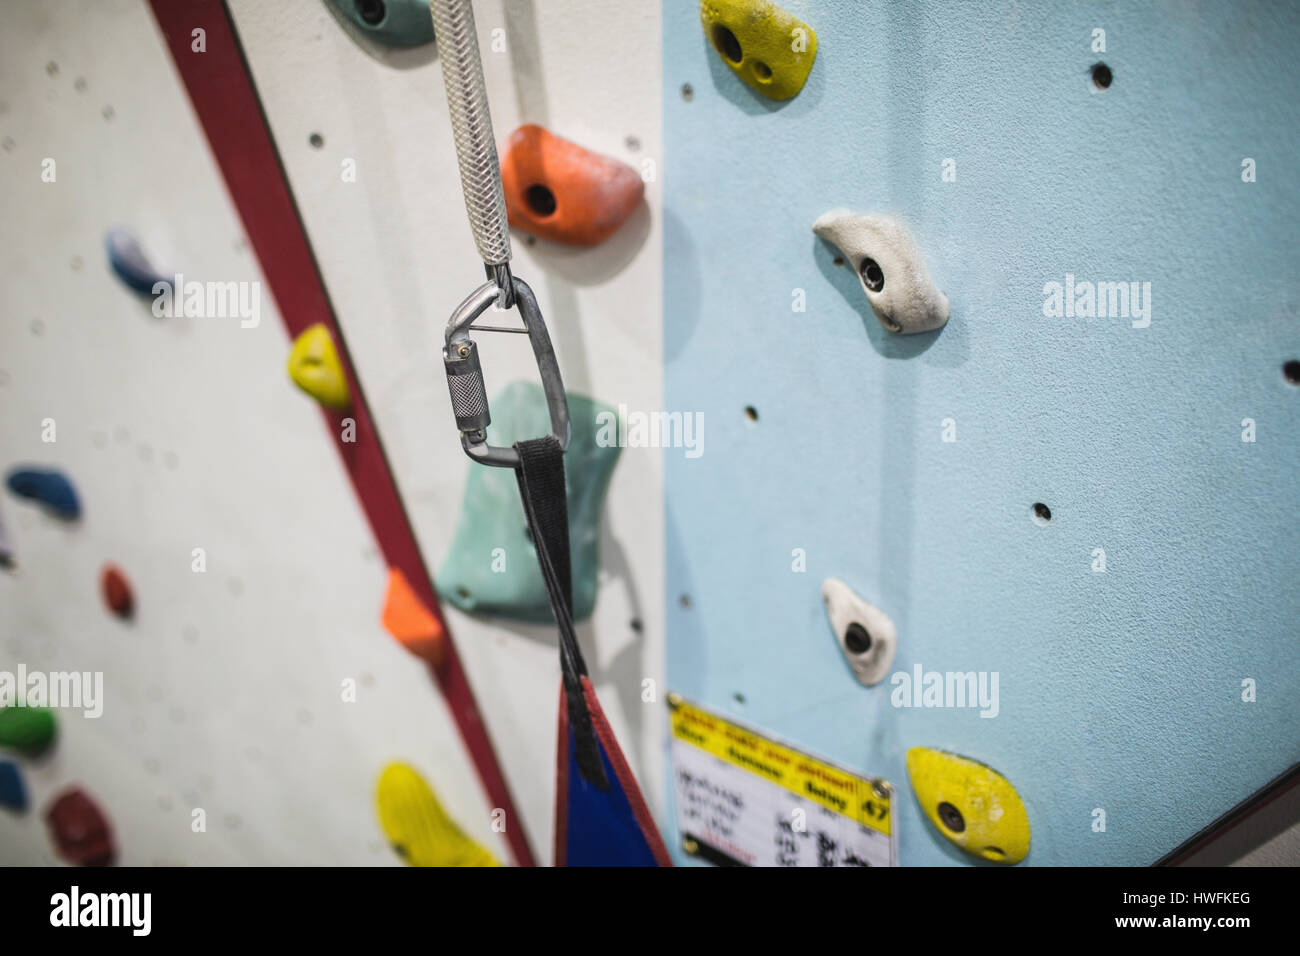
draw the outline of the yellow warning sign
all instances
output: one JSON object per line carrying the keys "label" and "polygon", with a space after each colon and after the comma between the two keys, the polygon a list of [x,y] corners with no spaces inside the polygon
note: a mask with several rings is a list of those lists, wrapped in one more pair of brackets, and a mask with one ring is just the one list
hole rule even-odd
{"label": "yellow warning sign", "polygon": [[892,835],[892,789],[886,782],[858,776],[689,704],[675,696],[670,699],[672,730],[675,740],[692,746],[802,798],[888,837]]}

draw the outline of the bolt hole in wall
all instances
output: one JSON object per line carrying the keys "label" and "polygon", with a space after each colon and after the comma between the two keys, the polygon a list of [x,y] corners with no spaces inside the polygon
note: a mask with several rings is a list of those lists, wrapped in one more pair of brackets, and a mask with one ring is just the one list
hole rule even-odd
{"label": "bolt hole in wall", "polygon": [[1111,68],[1107,65],[1103,63],[1096,63],[1091,68],[1091,75],[1092,81],[1095,87],[1100,90],[1104,90],[1109,88],[1113,81],[1113,74]]}
{"label": "bolt hole in wall", "polygon": [[864,654],[872,647],[872,640],[868,631],[859,622],[853,622],[845,629],[845,643],[849,651],[854,654]]}
{"label": "bolt hole in wall", "polygon": [[712,31],[712,42],[721,55],[733,63],[739,64],[743,57],[743,52],[739,42],[732,31],[720,24],[716,24]]}
{"label": "bolt hole in wall", "polygon": [[526,189],[525,200],[531,210],[540,217],[548,217],[554,214],[557,208],[557,201],[553,192],[543,184],[535,184]]}
{"label": "bolt hole in wall", "polygon": [[753,406],[746,406],[744,413],[747,420],[752,423],[756,423],[759,417],[756,408]]}
{"label": "bolt hole in wall", "polygon": [[865,258],[859,268],[863,281],[868,289],[877,293],[883,289],[885,281],[883,271],[877,262],[870,258]]}
{"label": "bolt hole in wall", "polygon": [[1045,525],[1049,523],[1051,519],[1051,511],[1049,507],[1043,503],[1039,502],[1032,505],[1032,514],[1035,522],[1041,525]]}
{"label": "bolt hole in wall", "polygon": [[322,135],[318,133],[312,133],[309,138],[309,142],[312,147],[318,149],[322,148],[324,144],[324,140]]}
{"label": "bolt hole in wall", "polygon": [[383,0],[355,0],[355,6],[359,15],[367,24],[378,25],[383,21],[386,15],[386,7]]}
{"label": "bolt hole in wall", "polygon": [[1294,386],[1300,386],[1300,360],[1293,359],[1284,363],[1283,368],[1283,373],[1285,378],[1288,383]]}
{"label": "bolt hole in wall", "polygon": [[688,83],[684,83],[681,87],[681,96],[684,102],[692,102],[694,95],[694,91],[692,85]]}

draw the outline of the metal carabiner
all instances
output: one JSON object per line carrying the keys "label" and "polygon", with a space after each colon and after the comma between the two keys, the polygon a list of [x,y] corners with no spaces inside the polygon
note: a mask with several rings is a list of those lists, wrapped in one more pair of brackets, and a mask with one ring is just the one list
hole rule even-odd
{"label": "metal carabiner", "polygon": [[[492,446],[487,443],[486,431],[491,419],[477,346],[469,336],[472,323],[497,300],[502,290],[493,279],[479,287],[458,306],[447,323],[443,356],[452,405],[464,450],[474,460],[491,466],[516,468],[519,463],[518,453],[511,447]],[[533,292],[523,280],[513,277],[514,298],[530,340],[546,398],[554,437],[559,441],[562,451],[568,448],[571,432],[567,400],[558,365],[545,324]]]}

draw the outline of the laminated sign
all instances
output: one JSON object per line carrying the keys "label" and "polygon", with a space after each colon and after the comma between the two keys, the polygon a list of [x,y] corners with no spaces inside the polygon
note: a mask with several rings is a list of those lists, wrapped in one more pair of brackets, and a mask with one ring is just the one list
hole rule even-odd
{"label": "laminated sign", "polygon": [[684,851],[698,858],[719,865],[776,866],[893,866],[897,860],[897,841],[893,818],[895,792],[888,782],[858,775],[670,695],[673,761],[677,820]]}

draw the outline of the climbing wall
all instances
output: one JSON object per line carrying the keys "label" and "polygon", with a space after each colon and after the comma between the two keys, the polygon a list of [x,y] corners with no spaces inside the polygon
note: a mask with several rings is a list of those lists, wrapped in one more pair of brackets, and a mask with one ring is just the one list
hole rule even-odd
{"label": "climbing wall", "polygon": [[[970,863],[924,819],[911,791],[903,756],[913,746],[951,750],[998,769],[1023,797],[1033,834],[1027,864],[1150,864],[1299,759],[1300,652],[1295,639],[1300,554],[1289,537],[1299,463],[1300,392],[1282,370],[1298,353],[1293,243],[1300,206],[1288,169],[1300,136],[1300,105],[1286,76],[1300,32],[1300,11],[1276,4],[973,4],[788,2],[819,36],[816,63],[800,95],[782,105],[756,95],[724,63],[703,32],[694,1],[664,4],[665,407],[704,413],[707,441],[700,458],[664,451],[669,686],[683,696],[896,786],[903,864]],[[941,331],[897,337],[876,322],[851,264],[810,231],[815,219],[833,208],[894,215],[908,225],[952,311]],[[891,680],[869,688],[856,683],[827,625],[819,588],[832,575],[887,614],[899,632],[893,672],[997,672],[1000,709],[893,707]],[[1044,286],[1077,280],[1151,283],[1150,319],[1046,317]]]}
{"label": "climbing wall", "polygon": [[[998,769],[1023,798],[1033,835],[1027,864],[1149,864],[1296,762],[1300,661],[1294,638],[1300,556],[1286,536],[1300,455],[1292,442],[1300,393],[1282,367],[1300,355],[1289,276],[1300,202],[1284,177],[1300,125],[1288,83],[1300,14],[1270,3],[1040,6],[788,0],[818,36],[815,63],[794,98],[776,103],[745,84],[709,42],[695,2],[479,0],[474,5],[497,141],[532,123],[636,169],[646,197],[611,239],[585,250],[514,234],[515,271],[537,291],[569,390],[630,414],[668,412],[704,422],[692,446],[623,448],[601,512],[598,602],[578,631],[600,698],[678,862],[692,861],[675,826],[667,691],[846,772],[893,783],[898,861],[911,865],[971,863],[922,816],[904,762],[914,746],[954,751]],[[0,296],[0,465],[58,467],[76,484],[84,515],[65,524],[5,491],[0,512],[17,570],[0,573],[0,669],[104,671],[103,717],[60,711],[57,747],[19,764],[34,810],[0,814],[0,864],[55,861],[40,813],[67,786],[82,786],[111,818],[123,863],[397,864],[375,817],[374,790],[384,765],[403,760],[431,781],[451,817],[500,860],[509,856],[454,724],[428,674],[379,625],[387,569],[317,407],[284,374],[290,341],[154,19],[143,0],[55,1],[0,12],[0,187],[12,236]],[[467,223],[434,47],[395,50],[361,42],[324,0],[229,0],[229,13],[426,565],[438,575],[454,562],[470,463],[459,448],[438,352],[447,315],[483,278]],[[538,859],[551,858],[558,665],[552,628],[443,608]],[[837,207],[903,221],[952,309],[942,330],[901,337],[882,329],[845,254],[811,232],[816,218]],[[998,709],[894,706],[895,683],[859,684],[827,624],[821,582],[833,576],[890,617],[898,632],[893,673],[997,673]],[[262,284],[259,320],[158,318],[108,270],[102,241],[113,226],[126,227],[164,273]],[[1150,322],[1043,314],[1047,283],[1150,282]],[[525,338],[480,337],[489,395],[537,376]],[[136,592],[133,619],[111,617],[98,591],[104,563],[121,565]]]}
{"label": "climbing wall", "polygon": [[[449,559],[471,463],[460,449],[440,357],[445,323],[455,306],[484,279],[466,218],[439,65],[431,48],[378,53],[354,43],[321,2],[309,0],[270,4],[234,0],[233,18],[327,286],[427,562],[440,570]],[[564,5],[515,0],[474,4],[492,118],[499,144],[520,124],[533,123],[646,172],[646,199],[613,237],[593,249],[573,249],[514,233],[514,272],[533,287],[551,332],[567,389],[614,407],[661,408],[661,307],[659,11],[655,5],[602,2],[585,5],[580,16]],[[606,499],[600,534],[600,587],[595,613],[577,628],[597,692],[652,808],[663,807],[662,703],[662,467],[655,449],[623,448]],[[444,604],[450,627],[540,858],[550,859],[559,667],[553,627],[466,614]],[[479,336],[489,397],[514,381],[538,381],[532,354],[523,336]],[[654,681],[655,701],[642,700],[646,680]],[[343,180],[347,161],[355,162],[355,183]],[[512,314],[489,324],[519,324]],[[602,43],[589,40],[598,24]]]}
{"label": "climbing wall", "polygon": [[[0,575],[0,669],[104,671],[105,701],[98,720],[61,710],[58,745],[44,758],[19,761],[34,809],[22,817],[0,811],[0,863],[41,863],[55,859],[40,813],[65,786],[82,785],[113,821],[121,863],[398,863],[379,830],[373,799],[379,772],[390,760],[406,760],[432,782],[451,816],[502,860],[507,854],[455,729],[427,673],[379,627],[386,571],[316,406],[284,374],[290,345],[265,285],[255,328],[234,319],[159,318],[111,275],[102,247],[109,227],[128,226],[163,271],[244,283],[263,280],[152,17],[143,2],[10,4],[0,30],[4,205],[14,240],[4,266],[0,361],[0,463],[57,466],[74,480],[85,513],[69,526],[6,493],[0,505],[18,572]],[[436,64],[402,72],[369,60],[317,2],[237,11],[251,55],[284,44],[284,90],[267,81],[267,109],[283,108],[285,158],[313,235],[392,458],[433,567],[441,563],[468,463],[456,443],[436,349],[445,314],[481,275],[465,230]],[[592,272],[557,254],[558,266],[519,268],[545,295],[546,313],[575,316],[559,340],[571,385],[657,403],[658,379],[632,371],[658,365],[657,246],[644,210],[632,244],[596,255],[605,281],[583,288],[562,278],[568,269],[590,284]],[[653,635],[661,631],[655,461],[648,457],[617,477],[611,495],[623,503],[606,540],[607,598],[585,639],[601,638],[591,662],[612,719],[642,773],[654,774],[653,722],[637,697],[643,676],[654,675]],[[557,671],[549,632],[452,621],[539,857],[549,859]],[[107,560],[121,565],[134,585],[138,608],[130,624],[111,617],[100,603],[98,573]],[[335,142],[352,138],[363,173],[352,192],[340,192]],[[332,84],[354,90],[389,85],[393,113],[383,118],[360,93],[352,105],[331,95]],[[385,166],[395,152],[384,136],[418,131],[403,153],[420,200]],[[657,107],[648,104],[628,129],[648,152],[657,144]],[[592,141],[609,113],[578,122],[576,104],[549,116]],[[489,375],[502,385],[529,365],[503,348]],[[607,287],[640,254],[633,272],[645,294]],[[510,120],[503,59],[494,74],[504,122]],[[584,334],[606,338],[598,363],[585,352]],[[558,70],[547,74],[571,98],[578,81]],[[645,101],[657,101],[657,71],[650,71]],[[41,181],[45,158],[55,159],[55,181]],[[206,832],[193,832],[194,809],[205,810]],[[618,384],[626,378],[645,382],[645,396]],[[46,418],[55,421],[54,442],[42,441]],[[194,572],[194,548],[203,548],[204,573]],[[316,130],[327,139],[321,151],[307,145]],[[348,680],[356,684],[356,703],[342,700]],[[623,131],[601,145],[624,150]],[[398,108],[395,89],[418,96]]]}

